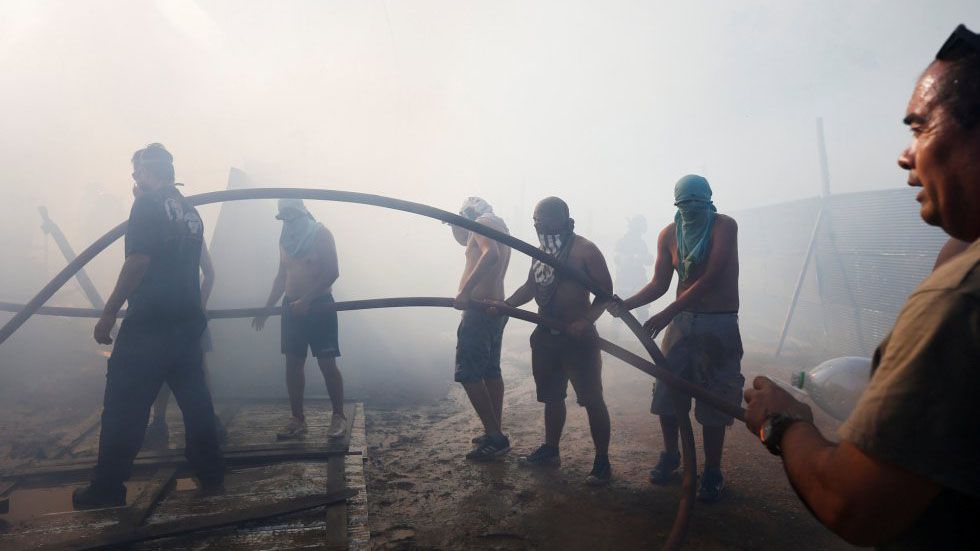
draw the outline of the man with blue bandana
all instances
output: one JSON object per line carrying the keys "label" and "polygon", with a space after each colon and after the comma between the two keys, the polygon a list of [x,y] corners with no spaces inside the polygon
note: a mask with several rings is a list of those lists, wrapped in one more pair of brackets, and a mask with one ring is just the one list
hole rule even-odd
{"label": "man with blue bandana", "polygon": [[[328,434],[329,438],[339,438],[345,434],[346,420],[343,410],[344,393],[342,376],[335,360],[340,354],[338,339],[338,321],[336,312],[328,307],[335,302],[330,291],[339,274],[335,242],[331,232],[322,224],[317,222],[299,199],[279,199],[276,218],[284,222],[280,237],[280,266],[265,307],[272,307],[282,296],[281,351],[286,357],[286,383],[293,417],[277,435],[279,439],[301,439],[307,431],[303,406],[305,383],[304,367],[308,348],[316,358],[325,381],[333,412]],[[255,317],[252,323],[256,330],[263,329],[267,316]]]}
{"label": "man with blue bandana", "polygon": [[[686,175],[675,186],[676,220],[660,232],[653,279],[635,295],[611,305],[609,310],[615,315],[652,303],[667,292],[675,269],[679,279],[675,300],[643,325],[654,336],[666,327],[667,333],[662,345],[670,367],[689,381],[739,405],[743,382],[740,363],[743,353],[737,316],[739,306],[738,281],[737,224],[732,218],[718,213],[711,200],[711,189],[706,179],[696,175]],[[732,424],[733,418],[699,401],[695,410],[696,419],[703,427],[705,466],[697,496],[703,501],[712,502],[720,498],[725,483],[720,468],[726,427]],[[680,400],[689,410],[691,397],[661,384],[655,384],[651,412],[659,416],[664,436],[664,449],[657,465],[650,473],[650,482],[664,485],[680,464],[675,403]]]}

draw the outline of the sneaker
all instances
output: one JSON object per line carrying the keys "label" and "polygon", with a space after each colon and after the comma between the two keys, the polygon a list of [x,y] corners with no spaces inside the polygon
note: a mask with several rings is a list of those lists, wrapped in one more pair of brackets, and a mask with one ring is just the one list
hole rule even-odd
{"label": "sneaker", "polygon": [[560,455],[557,447],[547,444],[543,444],[539,448],[529,455],[520,458],[519,463],[523,466],[531,467],[548,466],[556,466],[560,465]]}
{"label": "sneaker", "polygon": [[712,503],[717,501],[721,498],[724,487],[724,478],[719,468],[705,468],[700,478],[700,484],[697,495],[697,500],[707,503]]}
{"label": "sneaker", "polygon": [[341,414],[332,414],[330,426],[328,430],[328,438],[333,439],[340,438],[344,436],[346,432],[347,419]]}
{"label": "sneaker", "polygon": [[103,487],[92,484],[83,488],[78,488],[73,491],[72,498],[73,507],[78,510],[94,509],[116,507],[122,507],[126,505],[126,486],[120,483],[116,486]]}
{"label": "sneaker", "polygon": [[680,465],[680,456],[679,452],[672,453],[662,452],[659,457],[658,463],[650,472],[649,481],[653,484],[658,485],[662,485],[666,484],[671,476],[677,469]]}
{"label": "sneaker", "polygon": [[496,457],[506,454],[511,448],[509,440],[506,436],[502,435],[496,438],[492,437],[487,437],[483,443],[466,455],[466,459],[476,461],[488,461]]}
{"label": "sneaker", "polygon": [[307,427],[305,420],[301,420],[294,417],[290,419],[289,423],[281,430],[277,434],[277,439],[281,440],[296,439],[302,438],[307,432]]}
{"label": "sneaker", "polygon": [[144,447],[150,449],[167,449],[169,446],[169,431],[168,426],[165,421],[160,421],[154,420],[147,426],[144,438]]}
{"label": "sneaker", "polygon": [[488,434],[482,434],[480,435],[475,437],[471,439],[471,443],[477,445],[481,445],[486,442],[488,438]]}
{"label": "sneaker", "polygon": [[601,458],[597,457],[594,461],[592,470],[587,477],[586,482],[588,485],[595,486],[601,486],[609,483],[612,473],[610,464],[607,458]]}

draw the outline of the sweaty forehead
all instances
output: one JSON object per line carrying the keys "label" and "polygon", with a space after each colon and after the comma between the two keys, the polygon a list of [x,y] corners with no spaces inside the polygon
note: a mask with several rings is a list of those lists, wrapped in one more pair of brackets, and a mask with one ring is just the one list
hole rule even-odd
{"label": "sweaty forehead", "polygon": [[906,123],[925,120],[934,106],[933,101],[937,96],[941,73],[946,68],[941,64],[933,62],[926,70],[919,79],[917,83],[907,106]]}

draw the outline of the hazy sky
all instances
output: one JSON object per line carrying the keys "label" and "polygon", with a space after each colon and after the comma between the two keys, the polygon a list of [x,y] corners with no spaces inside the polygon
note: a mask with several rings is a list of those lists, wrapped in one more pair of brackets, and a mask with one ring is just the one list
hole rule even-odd
{"label": "hazy sky", "polygon": [[[162,142],[175,154],[178,179],[189,193],[225,188],[229,166],[241,166],[264,184],[347,189],[393,195],[455,210],[465,195],[484,195],[525,239],[530,208],[536,200],[551,193],[567,198],[581,230],[610,248],[631,214],[646,214],[653,230],[670,221],[672,184],[686,172],[706,173],[721,211],[811,196],[820,192],[814,118],[824,117],[833,191],[844,192],[902,186],[905,179],[893,162],[908,137],[900,122],[914,80],[958,22],[980,30],[980,1],[877,1],[557,2],[387,0],[266,2],[233,0],[81,1],[0,0],[0,182],[4,198],[0,207],[0,253],[27,239],[36,247],[41,240],[35,207],[44,203],[71,236],[87,225],[109,227],[120,220],[85,220],[85,191],[97,184],[121,203],[120,221],[129,206],[131,152],[149,142]],[[333,206],[316,211],[359,218],[349,229],[380,240],[404,220]],[[418,236],[446,238],[444,228],[426,226]],[[461,251],[445,239],[439,243],[456,259]],[[216,209],[202,212],[212,226]]]}

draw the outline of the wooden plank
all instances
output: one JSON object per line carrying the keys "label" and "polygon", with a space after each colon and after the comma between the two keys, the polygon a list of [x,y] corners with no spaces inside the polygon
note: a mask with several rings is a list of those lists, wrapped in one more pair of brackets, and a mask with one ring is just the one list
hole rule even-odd
{"label": "wooden plank", "polygon": [[107,530],[99,535],[60,545],[48,547],[43,546],[39,549],[50,549],[80,551],[111,548],[135,544],[144,541],[168,538],[205,530],[236,526],[246,523],[255,522],[343,502],[357,494],[356,490],[341,490],[343,491],[299,497],[268,504],[231,511],[223,511],[209,516],[184,518],[168,522],[138,527],[134,529],[121,530],[117,528]]}
{"label": "wooden plank", "polygon": [[[331,507],[326,510],[327,531],[324,545],[329,549],[347,549],[347,507]],[[340,456],[328,459],[327,470],[327,492],[333,492],[341,491],[346,488],[345,457]]]}
{"label": "wooden plank", "polygon": [[[326,460],[336,456],[343,456],[349,454],[346,450],[327,447],[304,446],[293,449],[264,450],[225,454],[224,459],[226,466],[250,466],[293,461],[305,461]],[[44,466],[21,469],[3,474],[3,478],[44,477],[70,477],[88,473],[95,465],[94,460],[81,463],[46,467]],[[182,471],[188,467],[186,459],[179,455],[165,455],[158,457],[137,459],[134,463],[134,470],[144,470],[148,468],[175,467]]]}
{"label": "wooden plank", "polygon": [[71,452],[71,450],[96,430],[100,426],[101,420],[102,408],[98,407],[94,413],[65,433],[56,445],[47,446],[42,450],[45,458],[54,459],[63,457]]}
{"label": "wooden plank", "polygon": [[18,479],[12,479],[8,480],[0,480],[0,497],[5,497],[11,491],[12,491],[19,481]]}
{"label": "wooden plank", "polygon": [[124,511],[122,522],[130,524],[133,528],[143,524],[155,505],[162,497],[173,481],[177,473],[177,467],[165,467],[158,470],[150,480],[149,484],[143,487],[141,492]]}

